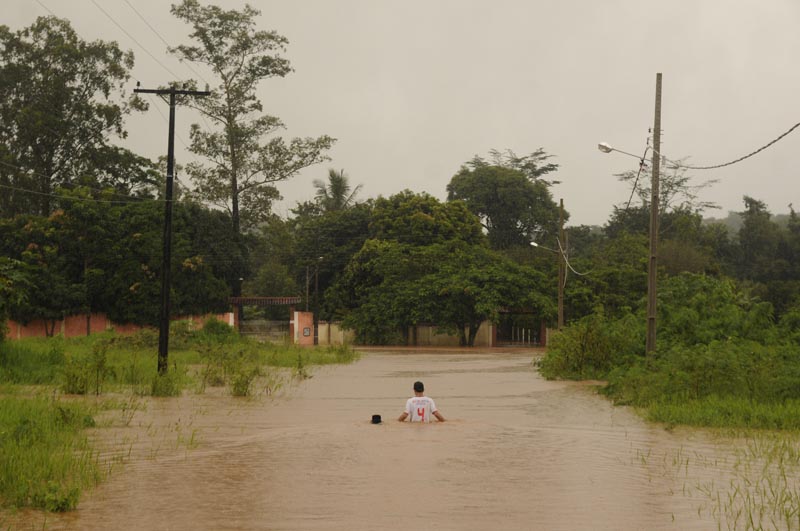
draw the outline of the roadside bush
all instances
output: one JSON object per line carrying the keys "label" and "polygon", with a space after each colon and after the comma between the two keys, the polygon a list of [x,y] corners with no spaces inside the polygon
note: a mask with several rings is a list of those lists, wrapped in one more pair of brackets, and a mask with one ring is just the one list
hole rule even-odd
{"label": "roadside bush", "polygon": [[151,392],[152,396],[165,397],[169,397],[180,396],[183,390],[184,378],[185,375],[179,372],[176,367],[161,375],[157,373],[152,379]]}
{"label": "roadside bush", "polygon": [[730,279],[720,279],[699,274],[687,273],[665,279],[659,286],[658,297],[658,329],[659,343],[666,345],[681,345],[690,347],[699,344],[707,344],[729,338],[749,339],[765,343],[774,342],[773,310],[771,305],[751,297]]}
{"label": "roadside bush", "polygon": [[637,356],[643,354],[643,331],[641,325],[633,315],[628,315],[618,319],[608,319],[601,307],[594,312],[556,334],[550,340],[546,354],[539,363],[540,373],[548,379],[558,378],[577,379],[603,378],[614,366],[630,364]]}
{"label": "roadside bush", "polygon": [[753,402],[778,404],[790,400],[800,399],[800,363],[793,348],[789,346],[766,346],[755,341],[732,338],[724,341],[715,341],[707,345],[696,345],[692,347],[675,347],[656,355],[649,363],[642,360],[629,367],[620,367],[608,374],[608,385],[604,392],[619,402],[644,407],[660,402],[670,402],[700,400],[712,397],[733,397]]}
{"label": "roadside bush", "polygon": [[225,323],[214,318],[210,318],[205,321],[201,330],[196,335],[197,340],[202,341],[211,341],[219,343],[229,342],[238,337],[237,331],[232,327]]}
{"label": "roadside bush", "polygon": [[110,343],[105,340],[92,343],[90,353],[71,353],[66,356],[63,366],[63,378],[62,389],[69,394],[85,394],[92,391],[98,396],[107,378],[113,375],[113,369],[109,366],[108,353]]}

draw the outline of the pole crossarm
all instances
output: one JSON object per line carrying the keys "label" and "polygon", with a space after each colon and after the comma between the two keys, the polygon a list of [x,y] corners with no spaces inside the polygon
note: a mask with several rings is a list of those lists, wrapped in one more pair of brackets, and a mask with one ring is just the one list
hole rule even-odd
{"label": "pole crossarm", "polygon": [[171,95],[184,95],[204,97],[212,95],[210,91],[202,91],[183,89],[170,88],[166,89],[146,89],[136,88],[133,93],[140,93],[164,95],[170,94]]}

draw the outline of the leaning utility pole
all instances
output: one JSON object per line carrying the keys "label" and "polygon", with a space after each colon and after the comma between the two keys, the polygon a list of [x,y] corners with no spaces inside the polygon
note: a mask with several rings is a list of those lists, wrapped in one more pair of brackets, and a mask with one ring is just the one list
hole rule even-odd
{"label": "leaning utility pole", "polygon": [[660,148],[661,120],[661,96],[662,74],[657,72],[656,85],[655,108],[653,140],[650,221],[650,247],[648,271],[647,335],[646,340],[646,354],[652,353],[656,347],[656,296],[657,262],[658,218],[659,196],[659,174],[661,157]]}
{"label": "leaning utility pole", "polygon": [[162,375],[167,372],[168,364],[168,353],[170,306],[171,235],[174,168],[174,140],[175,118],[176,95],[197,96],[202,97],[211,95],[209,91],[200,91],[180,89],[173,87],[165,89],[140,89],[137,81],[137,87],[133,92],[163,95],[169,95],[170,113],[169,118],[167,173],[165,200],[165,209],[163,235],[163,249],[161,269],[161,304],[159,320],[159,335],[158,374]]}

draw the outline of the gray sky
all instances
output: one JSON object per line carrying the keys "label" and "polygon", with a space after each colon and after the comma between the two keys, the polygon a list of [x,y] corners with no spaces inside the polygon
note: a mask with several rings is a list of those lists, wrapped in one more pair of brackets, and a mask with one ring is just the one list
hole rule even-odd
{"label": "gray sky", "polygon": [[[552,192],[555,199],[563,198],[573,224],[604,224],[615,204],[625,203],[631,190],[613,175],[637,167],[636,159],[617,153],[601,154],[596,147],[601,140],[630,153],[642,154],[653,122],[656,72],[663,73],[662,116],[662,154],[701,166],[729,162],[761,147],[800,121],[800,71],[795,54],[800,50],[800,4],[797,0],[485,0],[407,0],[253,0],[249,3],[262,11],[259,27],[285,35],[290,41],[286,55],[296,71],[286,78],[263,81],[259,93],[266,111],[281,118],[287,126],[285,136],[330,135],[339,139],[328,162],[278,186],[285,199],[276,210],[284,215],[297,202],[313,198],[313,179],[326,179],[328,168],[344,169],[353,185],[362,184],[361,198],[389,195],[407,189],[445,199],[447,183],[464,162],[493,148],[527,154],[541,146],[560,166]],[[69,19],[83,39],[114,40],[137,56],[130,88],[139,80],[145,88],[163,85],[175,75],[183,79],[194,77],[190,70],[167,54],[163,43],[124,0],[94,0],[140,44],[128,37],[90,0],[4,0],[1,22],[17,30],[48,11]],[[753,158],[720,170],[690,172],[696,182],[720,179],[701,196],[723,207],[706,214],[718,217],[743,209],[743,194],[765,201],[773,213],[786,213],[790,202],[800,211],[800,181],[794,155],[800,146],[800,129]],[[166,122],[152,104],[150,112],[129,118],[127,148],[153,158],[166,153]],[[169,0],[127,0],[170,45],[186,42],[189,28],[169,15]],[[187,110],[178,111],[177,158],[184,163],[193,158],[184,148],[193,117]],[[243,0],[216,0],[224,8],[242,7]],[[194,67],[210,81],[210,73]]]}

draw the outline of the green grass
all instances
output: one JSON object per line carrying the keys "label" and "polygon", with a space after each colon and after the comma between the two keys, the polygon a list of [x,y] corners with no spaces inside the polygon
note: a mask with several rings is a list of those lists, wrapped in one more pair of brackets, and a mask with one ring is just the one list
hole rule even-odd
{"label": "green grass", "polygon": [[[310,348],[265,344],[238,336],[230,327],[213,324],[196,333],[179,324],[171,333],[168,374],[159,376],[157,372],[157,334],[147,330],[128,337],[107,333],[77,338],[34,338],[15,341],[0,341],[0,507],[34,507],[52,511],[65,511],[75,508],[84,489],[103,479],[100,468],[85,435],[85,428],[93,425],[92,408],[79,398],[57,400],[43,396],[57,396],[59,391],[72,395],[98,395],[113,391],[141,395],[175,396],[192,387],[202,393],[207,385],[227,385],[232,396],[249,396],[257,383],[269,394],[280,386],[279,376],[270,371],[270,367],[292,368],[297,377],[307,377],[308,366],[354,362],[360,355],[347,346]],[[31,387],[42,395],[31,398]]]}
{"label": "green grass", "polygon": [[96,483],[102,478],[94,455],[83,432],[85,428],[95,425],[90,410],[82,403],[71,403],[38,397],[34,398],[13,396],[0,397],[0,505],[18,507],[29,506],[54,511],[65,511],[73,509],[77,504],[83,489]]}
{"label": "green grass", "polygon": [[218,365],[226,377],[243,370],[250,373],[258,366],[293,368],[303,368],[316,365],[350,363],[358,359],[359,354],[348,346],[335,346],[310,348],[262,343],[239,336],[226,325],[229,331],[221,332],[213,328],[192,333],[183,332],[170,339],[169,363],[170,371],[169,381],[157,376],[157,335],[150,331],[128,336],[117,336],[112,332],[77,338],[34,338],[17,341],[0,342],[0,383],[31,385],[56,385],[69,394],[100,394],[107,391],[133,388],[138,394],[161,394],[164,389],[169,390],[164,394],[173,395],[192,384],[197,371],[191,368],[204,365]]}
{"label": "green grass", "polygon": [[779,403],[767,403],[757,402],[739,397],[728,397],[708,396],[701,399],[669,402],[657,402],[644,407],[645,416],[650,420],[671,425],[684,425],[723,428],[744,428],[778,430],[800,430],[800,400],[789,400]]}

